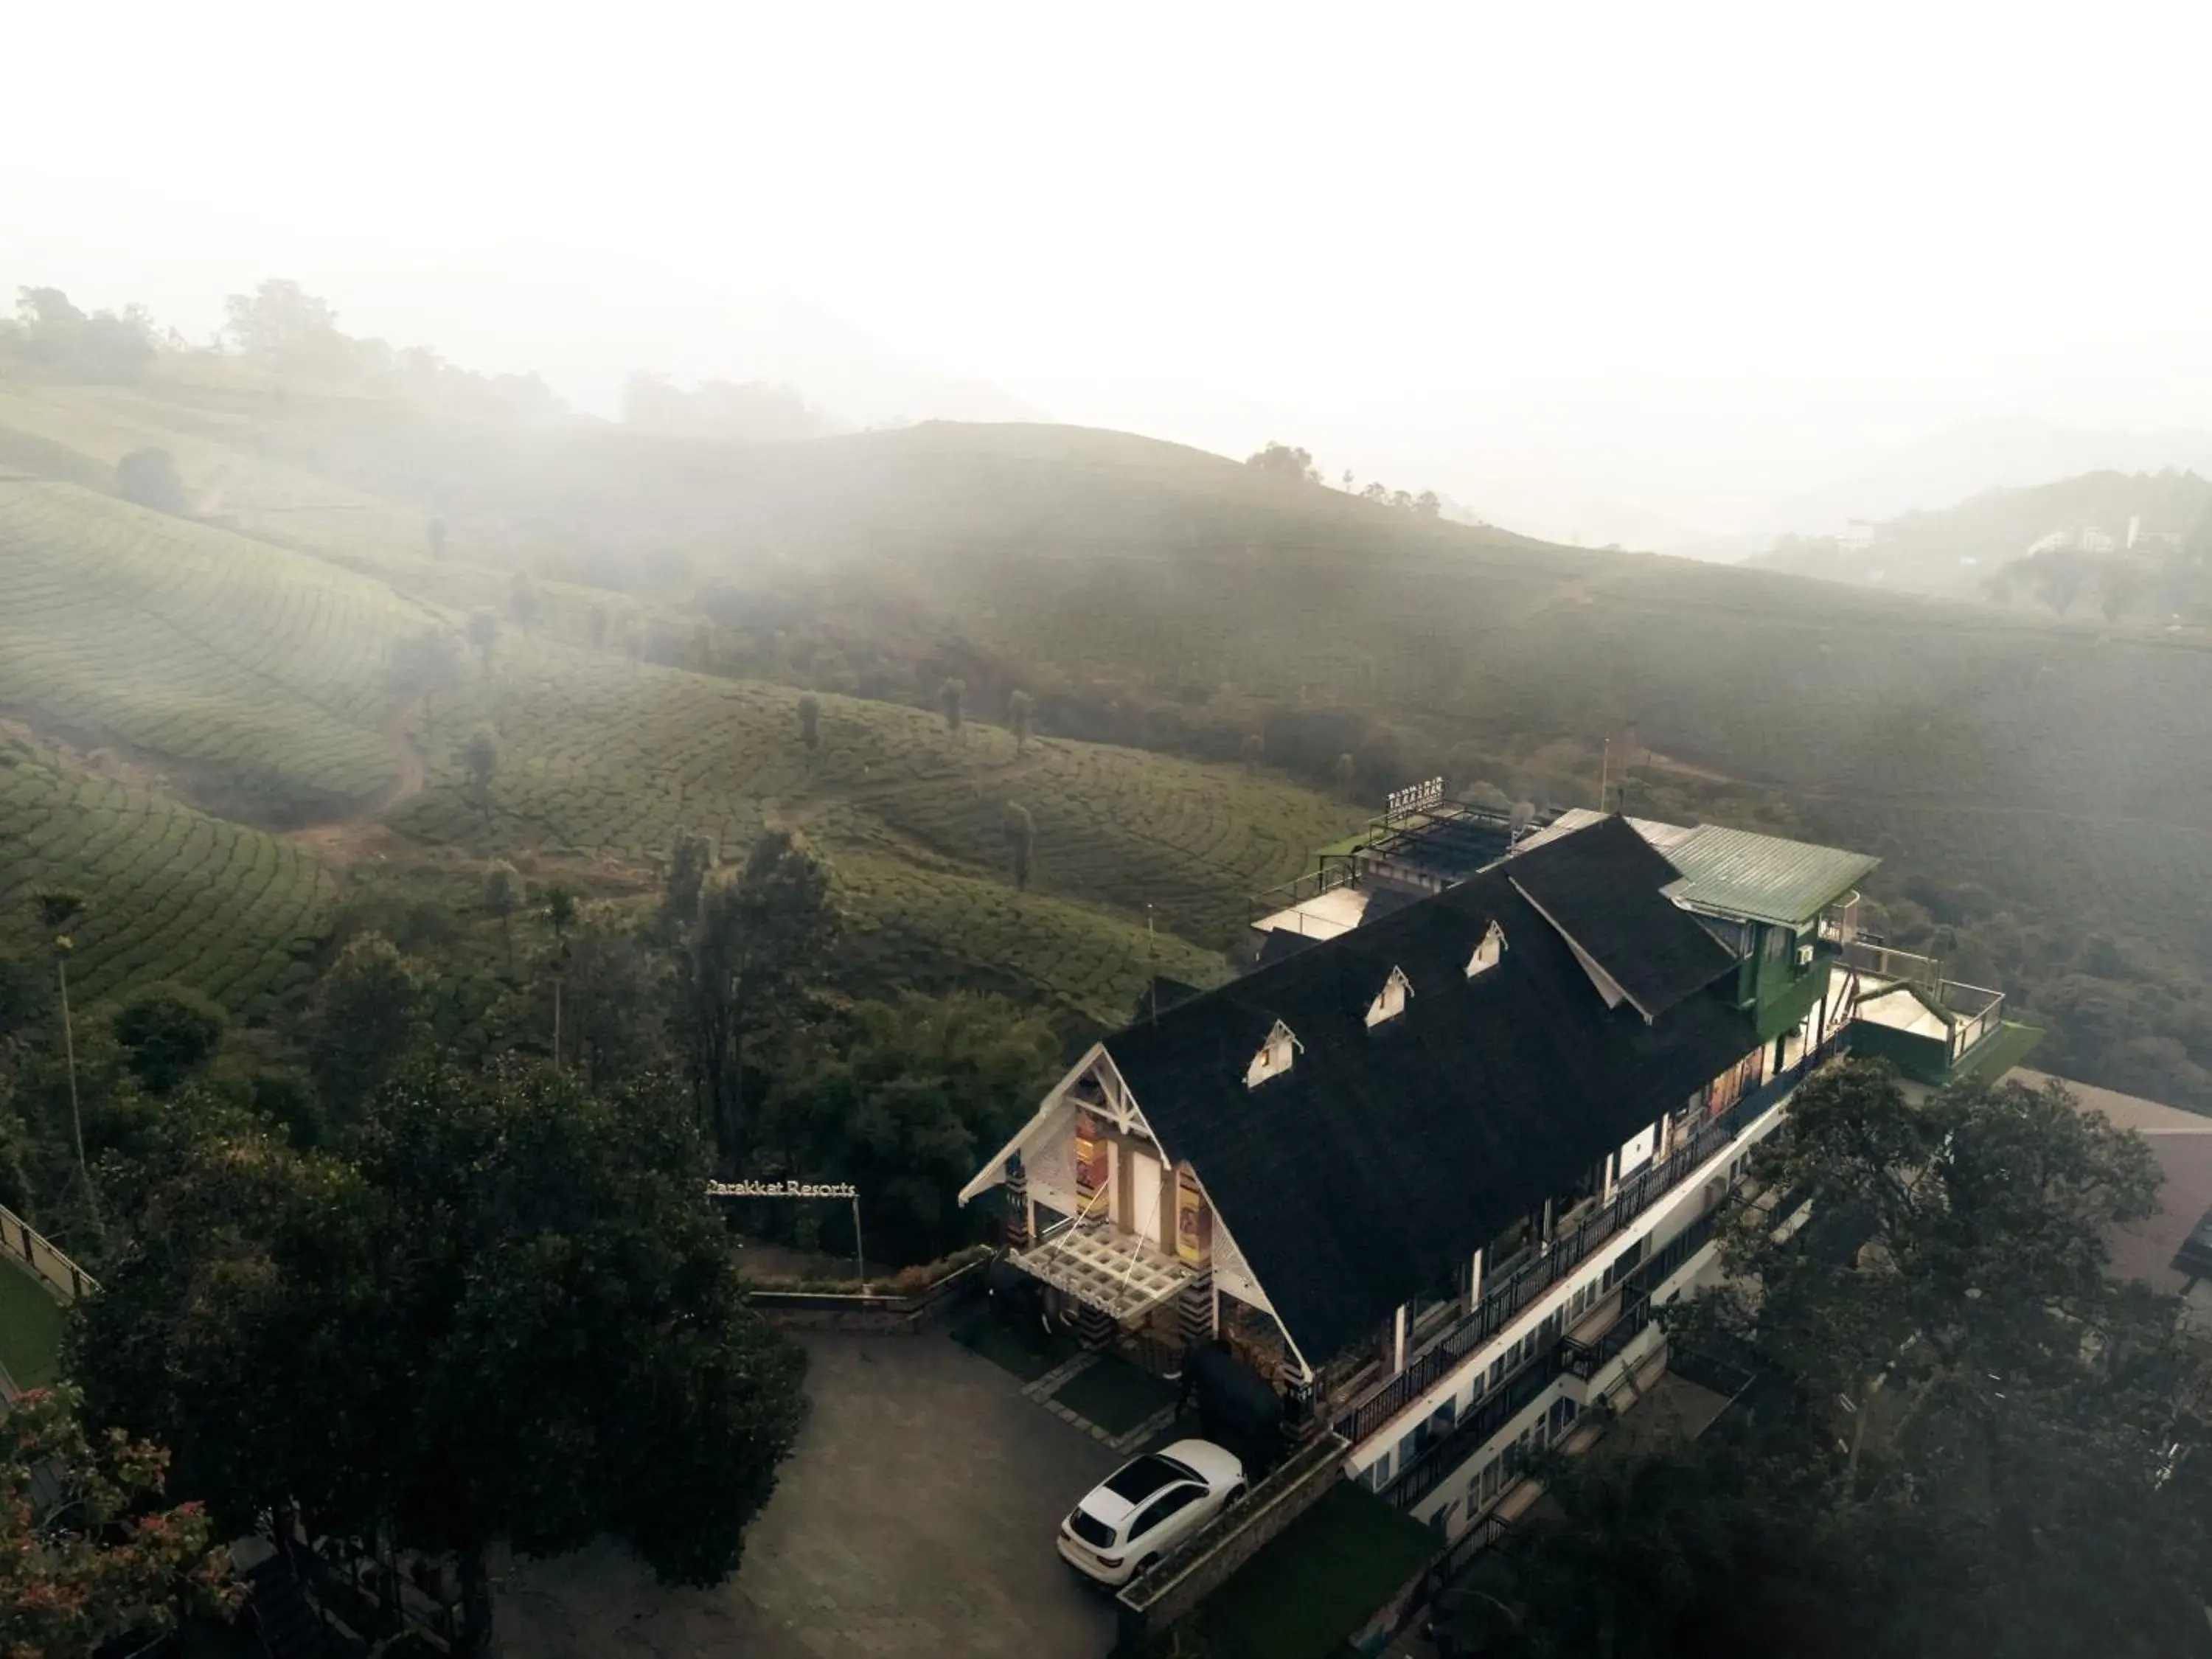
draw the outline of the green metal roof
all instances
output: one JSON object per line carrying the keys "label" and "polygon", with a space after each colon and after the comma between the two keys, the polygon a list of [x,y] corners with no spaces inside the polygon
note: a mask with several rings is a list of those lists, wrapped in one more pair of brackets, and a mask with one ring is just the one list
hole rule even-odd
{"label": "green metal roof", "polygon": [[1666,890],[1678,901],[1718,914],[1792,926],[1811,921],[1825,908],[1850,892],[1881,860],[1870,855],[1714,825],[1704,825],[1662,847],[1664,854],[1682,874],[1683,880]]}

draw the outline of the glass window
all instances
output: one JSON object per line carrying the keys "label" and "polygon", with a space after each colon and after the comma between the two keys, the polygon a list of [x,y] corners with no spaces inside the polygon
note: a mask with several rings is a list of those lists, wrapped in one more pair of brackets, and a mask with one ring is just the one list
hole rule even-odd
{"label": "glass window", "polygon": [[1079,1508],[1069,1517],[1070,1527],[1076,1535],[1085,1542],[1101,1549],[1109,1547],[1115,1542],[1116,1534],[1103,1522],[1086,1511]]}
{"label": "glass window", "polygon": [[1127,1536],[1133,1542],[1149,1534],[1204,1495],[1205,1488],[1183,1484],[1159,1495],[1131,1522]]}

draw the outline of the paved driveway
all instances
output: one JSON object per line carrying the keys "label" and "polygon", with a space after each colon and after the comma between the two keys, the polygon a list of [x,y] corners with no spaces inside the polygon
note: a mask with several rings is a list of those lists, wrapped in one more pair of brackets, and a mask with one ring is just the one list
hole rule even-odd
{"label": "paved driveway", "polygon": [[807,1334],[812,1412],[770,1504],[750,1531],[738,1577],[717,1590],[662,1589],[619,1550],[605,1547],[553,1562],[520,1564],[505,1584],[498,1611],[501,1651],[514,1659],[601,1659],[601,1656],[667,1656],[667,1659],[835,1659],[880,1655],[1022,1656],[1022,1659],[1096,1659],[1115,1639],[1113,1603],[1079,1583],[1054,1553],[1053,1535],[1067,1507],[1120,1460],[1022,1395],[1014,1377],[936,1333],[903,1339]]}

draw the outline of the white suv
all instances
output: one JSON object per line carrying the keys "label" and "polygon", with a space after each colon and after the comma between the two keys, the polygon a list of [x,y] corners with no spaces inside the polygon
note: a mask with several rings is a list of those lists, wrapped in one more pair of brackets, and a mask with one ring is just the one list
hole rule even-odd
{"label": "white suv", "polygon": [[1134,1459],[1086,1495],[1064,1521],[1058,1537],[1059,1553],[1079,1571],[1105,1585],[1119,1587],[1149,1567],[1176,1543],[1205,1523],[1246,1490],[1242,1462],[1224,1448],[1200,1439],[1186,1439]]}

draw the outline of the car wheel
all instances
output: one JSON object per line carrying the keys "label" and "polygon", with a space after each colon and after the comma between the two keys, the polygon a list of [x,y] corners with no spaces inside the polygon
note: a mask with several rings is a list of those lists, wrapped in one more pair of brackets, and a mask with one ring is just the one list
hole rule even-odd
{"label": "car wheel", "polygon": [[1248,1489],[1245,1484],[1240,1481],[1229,1490],[1224,1499],[1224,1507],[1237,1504],[1247,1495]]}
{"label": "car wheel", "polygon": [[1146,1555],[1140,1559],[1131,1577],[1132,1580],[1140,1577],[1158,1563],[1160,1557],[1159,1553],[1152,1553]]}

